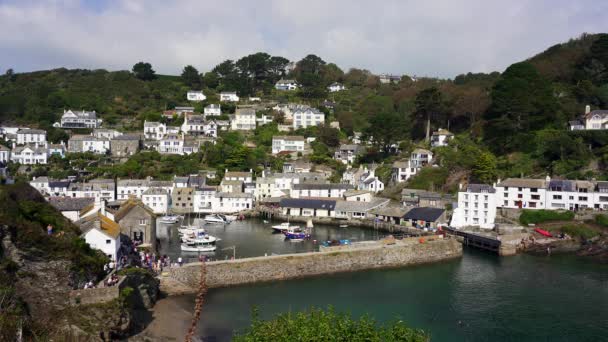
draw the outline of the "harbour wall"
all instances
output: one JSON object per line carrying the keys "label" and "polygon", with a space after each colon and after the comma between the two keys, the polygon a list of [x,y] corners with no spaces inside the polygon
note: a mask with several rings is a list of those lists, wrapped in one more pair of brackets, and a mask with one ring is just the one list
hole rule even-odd
{"label": "harbour wall", "polygon": [[[319,252],[302,253],[211,262],[206,262],[206,283],[209,288],[215,288],[262,282],[276,281],[308,277],[343,272],[351,272],[371,269],[400,267],[442,261],[462,256],[462,244],[455,239],[449,238],[443,239],[435,237],[431,239],[417,238],[411,238],[389,242],[383,241],[374,242],[348,248],[326,248]],[[198,289],[200,279],[201,263],[193,263],[169,269],[162,278],[169,282],[177,281],[193,292]]]}

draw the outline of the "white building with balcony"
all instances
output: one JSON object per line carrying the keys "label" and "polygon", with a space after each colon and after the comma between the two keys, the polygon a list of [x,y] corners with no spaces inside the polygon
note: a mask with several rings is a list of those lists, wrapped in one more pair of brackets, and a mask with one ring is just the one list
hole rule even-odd
{"label": "white building with balcony", "polygon": [[478,227],[486,229],[493,229],[496,217],[497,197],[497,193],[495,188],[489,185],[483,184],[469,184],[465,190],[461,188],[458,194],[458,204],[452,216],[451,226],[456,228],[469,227]]}

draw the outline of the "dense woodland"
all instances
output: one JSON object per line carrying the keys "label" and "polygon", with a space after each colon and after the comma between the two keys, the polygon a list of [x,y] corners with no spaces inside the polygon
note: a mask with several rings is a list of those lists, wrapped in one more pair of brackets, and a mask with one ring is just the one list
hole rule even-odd
{"label": "dense woodland", "polygon": [[[4,123],[26,124],[48,129],[58,119],[65,108],[96,110],[107,125],[127,130],[141,130],[143,120],[161,120],[161,110],[187,104],[185,94],[190,89],[202,89],[209,98],[195,107],[199,110],[208,103],[217,103],[220,90],[236,90],[241,97],[256,96],[279,102],[301,102],[316,106],[327,113],[328,121],[340,121],[340,131],[323,126],[295,133],[320,138],[313,145],[312,162],[336,167],[338,177],[342,168],[331,160],[332,150],[356,131],[373,138],[374,146],[359,162],[385,163],[378,172],[387,181],[391,162],[405,156],[415,146],[425,146],[426,126],[429,121],[432,130],[446,128],[458,135],[450,147],[436,149],[436,155],[440,167],[426,170],[412,180],[411,186],[450,190],[462,179],[491,182],[500,177],[514,176],[543,177],[547,174],[579,179],[608,178],[608,134],[604,132],[568,132],[567,122],[582,115],[587,103],[594,109],[608,108],[608,34],[584,34],[577,38],[554,46],[527,60],[515,63],[502,72],[461,74],[453,79],[420,78],[414,79],[404,75],[399,83],[381,84],[378,77],[366,70],[352,69],[346,71],[314,54],[296,62],[293,69],[287,68],[290,60],[260,52],[234,60],[226,60],[211,70],[203,72],[187,65],[180,76],[157,75],[149,63],[136,63],[131,71],[79,70],[60,69],[18,74],[9,69],[0,79],[0,121]],[[185,157],[162,156],[151,152],[141,153],[118,167],[104,166],[104,158],[76,155],[65,161],[56,161],[61,167],[36,171],[59,176],[66,172],[65,163],[89,165],[96,176],[140,177],[151,175],[164,178],[176,173],[194,171],[205,168],[258,169],[263,166],[280,168],[282,161],[268,155],[272,135],[278,133],[276,123],[258,128],[252,135],[235,132],[225,133],[216,146],[209,145],[196,155]],[[292,92],[277,92],[272,85],[281,78],[294,78],[302,87]],[[346,85],[347,91],[329,94],[326,87],[336,81]],[[51,140],[65,139],[66,135],[51,129],[49,135]],[[336,103],[331,110],[320,105],[326,100]],[[230,112],[235,109],[227,106],[223,110]],[[398,153],[390,146],[400,146]]]}

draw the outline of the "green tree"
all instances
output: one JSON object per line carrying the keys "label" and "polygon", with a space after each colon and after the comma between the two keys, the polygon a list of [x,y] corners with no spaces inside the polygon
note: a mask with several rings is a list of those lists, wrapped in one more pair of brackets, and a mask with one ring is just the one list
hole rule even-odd
{"label": "green tree", "polygon": [[153,69],[151,64],[146,62],[138,62],[133,66],[132,71],[135,75],[138,78],[145,81],[149,81],[155,79],[156,77],[155,72]]}
{"label": "green tree", "polygon": [[181,74],[182,82],[187,85],[191,87],[192,89],[196,88],[197,89],[201,87],[201,77],[197,69],[191,65],[186,65],[188,66],[185,66]]}
{"label": "green tree", "polygon": [[317,56],[312,54],[307,56],[298,62],[294,71],[295,77],[301,87],[303,97],[321,99],[326,93],[325,85],[323,82],[323,70],[326,63],[324,60]]}
{"label": "green tree", "polygon": [[497,162],[495,156],[491,153],[486,151],[479,154],[475,160],[475,164],[472,171],[472,174],[475,180],[483,183],[490,184],[496,180],[497,176]]}
{"label": "green tree", "polygon": [[407,125],[403,117],[394,111],[383,111],[371,117],[369,124],[364,133],[366,138],[373,137],[373,143],[386,154],[390,153],[391,146],[406,138],[408,130],[406,127]]}
{"label": "green tree", "polygon": [[489,146],[495,151],[501,153],[515,151],[529,151],[535,149],[532,144],[533,138],[533,132],[546,127],[563,127],[565,122],[559,111],[555,101],[550,83],[542,77],[531,63],[527,62],[512,64],[501,76],[493,88],[491,93],[492,103],[485,115],[486,123],[484,137]]}
{"label": "green tree", "polygon": [[217,88],[219,85],[219,78],[216,72],[208,72],[204,74],[203,79],[203,84],[207,87],[213,89]]}
{"label": "green tree", "polygon": [[[427,141],[430,139],[430,135],[432,120],[436,120],[442,122],[445,116],[444,113],[444,102],[441,93],[437,87],[431,87],[421,91],[416,95],[415,104],[415,120],[416,122],[414,132],[422,132],[422,127],[424,127],[425,137]],[[420,137],[418,134],[416,138]]]}

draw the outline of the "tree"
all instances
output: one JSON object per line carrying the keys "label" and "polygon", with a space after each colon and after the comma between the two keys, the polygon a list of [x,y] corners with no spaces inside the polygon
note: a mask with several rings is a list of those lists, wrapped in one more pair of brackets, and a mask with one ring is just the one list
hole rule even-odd
{"label": "tree", "polygon": [[421,132],[420,128],[426,126],[425,132],[425,140],[429,141],[430,137],[431,123],[431,119],[439,119],[440,114],[443,114],[444,106],[441,91],[436,87],[430,87],[419,92],[416,97],[415,104],[416,109],[415,112],[416,128],[415,132]]}
{"label": "tree", "polygon": [[431,338],[422,330],[418,330],[407,327],[401,320],[386,324],[379,324],[374,320],[366,316],[354,320],[350,315],[333,312],[332,307],[328,310],[313,309],[303,312],[282,314],[269,321],[263,321],[258,318],[257,310],[253,310],[252,324],[246,331],[233,337],[233,341],[239,342],[260,341],[392,341],[415,342],[428,342]]}
{"label": "tree", "polygon": [[191,65],[187,65],[183,70],[181,75],[182,81],[185,84],[189,86],[194,89],[195,88],[200,88],[201,84],[201,78],[199,73],[197,69]]}
{"label": "tree", "polygon": [[316,137],[322,142],[326,145],[330,147],[338,147],[340,144],[339,130],[331,127],[324,124],[320,124],[322,125],[317,126],[317,132]]}
{"label": "tree", "polygon": [[562,128],[565,124],[565,120],[559,111],[555,101],[550,83],[541,76],[533,65],[527,62],[513,64],[507,68],[493,88],[491,93],[492,103],[485,115],[487,123],[484,129],[484,138],[490,147],[496,152],[500,153],[516,151],[530,151],[534,149],[533,140],[533,135],[535,131],[548,127]]}
{"label": "tree", "polygon": [[490,184],[496,180],[497,174],[497,162],[495,156],[491,153],[486,151],[481,153],[480,153],[476,159],[472,172],[473,177],[478,181],[483,183]]}
{"label": "tree", "polygon": [[327,86],[335,82],[340,82],[342,81],[344,76],[344,72],[335,64],[333,63],[329,63],[323,67],[323,82],[325,86]]}
{"label": "tree", "polygon": [[152,64],[145,62],[138,62],[133,66],[132,71],[134,73],[136,77],[142,80],[147,81],[152,80],[156,78],[155,72],[152,68]]}
{"label": "tree", "polygon": [[364,132],[365,138],[373,137],[373,143],[386,154],[389,153],[392,145],[407,137],[406,123],[403,117],[394,111],[384,111],[371,117],[369,121],[369,125]]}
{"label": "tree", "polygon": [[309,98],[322,98],[326,93],[326,86],[323,82],[323,70],[326,63],[324,60],[313,54],[307,56],[298,62],[294,71],[295,77],[301,87],[303,96]]}
{"label": "tree", "polygon": [[217,73],[215,72],[208,72],[204,74],[203,79],[203,84],[207,87],[213,89],[217,88],[219,85],[219,77]]}

